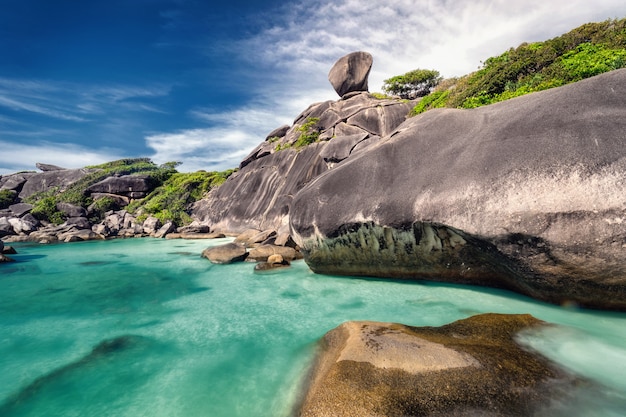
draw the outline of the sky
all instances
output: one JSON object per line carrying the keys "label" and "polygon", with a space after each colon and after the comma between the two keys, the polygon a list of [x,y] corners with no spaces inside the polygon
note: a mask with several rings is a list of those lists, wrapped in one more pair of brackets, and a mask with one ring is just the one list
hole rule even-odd
{"label": "sky", "polygon": [[369,80],[370,92],[381,91],[384,79],[418,68],[435,69],[445,77],[461,76],[480,68],[481,62],[523,42],[543,41],[558,36],[584,23],[626,17],[625,0],[319,0],[268,1],[231,0],[222,2],[195,0],[0,0],[0,175],[34,169],[37,161],[73,169],[123,158],[148,157],[158,164],[173,161],[183,162],[178,171],[217,170],[233,168],[276,127],[291,123],[310,103],[339,99],[327,79],[328,71],[340,56],[360,50],[372,53],[374,61]]}

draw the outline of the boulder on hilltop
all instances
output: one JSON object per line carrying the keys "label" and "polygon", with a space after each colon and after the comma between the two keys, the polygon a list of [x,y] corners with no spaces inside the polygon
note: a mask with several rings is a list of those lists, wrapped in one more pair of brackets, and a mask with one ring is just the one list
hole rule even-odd
{"label": "boulder on hilltop", "polygon": [[308,265],[317,273],[435,280],[506,288],[552,303],[573,303],[590,307],[626,310],[626,145],[626,69],[610,72],[572,84],[472,110],[436,109],[407,120],[377,146],[354,155],[307,185],[295,195],[289,214],[292,235],[302,249]]}
{"label": "boulder on hilltop", "polygon": [[343,97],[348,93],[368,91],[368,78],[373,62],[372,54],[360,51],[351,53],[339,59],[333,66],[329,72],[328,79],[331,84],[339,96]]}

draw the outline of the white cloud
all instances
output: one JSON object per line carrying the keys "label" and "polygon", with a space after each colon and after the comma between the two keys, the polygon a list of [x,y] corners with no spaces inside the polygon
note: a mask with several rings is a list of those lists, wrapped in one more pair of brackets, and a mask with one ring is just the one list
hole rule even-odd
{"label": "white cloud", "polygon": [[76,168],[98,164],[122,158],[116,151],[106,149],[102,150],[89,149],[75,144],[42,142],[34,145],[25,145],[4,141],[0,141],[0,175],[12,173],[25,170],[36,170],[35,166],[37,162],[46,163],[61,166],[67,168]]}
{"label": "white cloud", "polygon": [[313,101],[321,101],[328,96],[326,91],[312,91],[310,95],[290,98],[275,99],[276,94],[263,97],[266,101],[252,103],[245,107],[222,111],[201,108],[190,111],[191,117],[206,123],[211,127],[191,129],[184,129],[169,133],[156,133],[145,137],[146,145],[156,152],[150,158],[158,164],[170,161],[179,161],[184,162],[179,169],[187,172],[199,170],[221,170],[237,167],[253,148],[263,141],[269,132],[282,125],[291,125],[295,117]]}
{"label": "white cloud", "polygon": [[[253,39],[246,40],[248,47],[244,49],[252,61],[261,60],[282,68],[308,72],[313,69],[325,75],[336,59],[349,52],[362,49],[374,55],[374,64],[370,80],[370,90],[380,90],[384,79],[417,68],[430,68],[439,70],[446,77],[462,75],[477,69],[481,61],[526,41],[544,40],[561,34],[586,22],[625,17],[626,5],[622,0],[602,0],[591,2],[584,0],[531,0],[521,1],[499,0],[458,1],[444,0],[388,0],[383,3],[366,0],[335,0],[331,1],[309,1],[301,3],[299,7],[290,6],[280,26],[274,26]],[[299,82],[307,83],[305,75]],[[318,83],[321,77],[317,76],[313,79]]]}

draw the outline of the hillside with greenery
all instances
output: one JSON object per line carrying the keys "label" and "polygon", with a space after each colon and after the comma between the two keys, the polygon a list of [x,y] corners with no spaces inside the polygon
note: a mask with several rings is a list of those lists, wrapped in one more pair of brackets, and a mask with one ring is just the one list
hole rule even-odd
{"label": "hillside with greenery", "polygon": [[459,78],[443,80],[427,95],[422,98],[410,114],[415,115],[433,108],[473,108],[494,103],[530,93],[560,86],[613,70],[626,67],[626,19],[621,19],[583,25],[563,35],[543,42],[525,43],[498,56],[487,59],[478,71]]}
{"label": "hillside with greenery", "polygon": [[170,220],[180,226],[188,223],[192,220],[187,213],[190,205],[204,196],[210,189],[223,183],[233,171],[180,173],[175,168],[180,164],[172,161],[158,166],[148,158],[128,158],[86,167],[90,172],[63,191],[54,187],[30,197],[24,201],[35,205],[31,213],[37,218],[59,224],[64,221],[63,213],[57,207],[57,203],[68,203],[90,209],[91,221],[100,221],[107,211],[119,208],[114,200],[107,197],[94,201],[86,190],[92,185],[112,176],[129,175],[146,175],[154,190],[146,198],[133,201],[126,209],[130,212],[145,217],[152,215],[163,221]]}

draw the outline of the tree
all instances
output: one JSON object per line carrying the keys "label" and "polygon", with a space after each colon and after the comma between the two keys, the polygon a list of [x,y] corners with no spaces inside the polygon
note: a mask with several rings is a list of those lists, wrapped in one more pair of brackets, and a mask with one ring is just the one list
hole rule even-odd
{"label": "tree", "polygon": [[437,86],[442,79],[439,72],[434,70],[416,69],[403,75],[395,76],[384,81],[383,89],[386,93],[396,95],[406,99],[412,99],[425,96],[429,94],[435,86]]}

